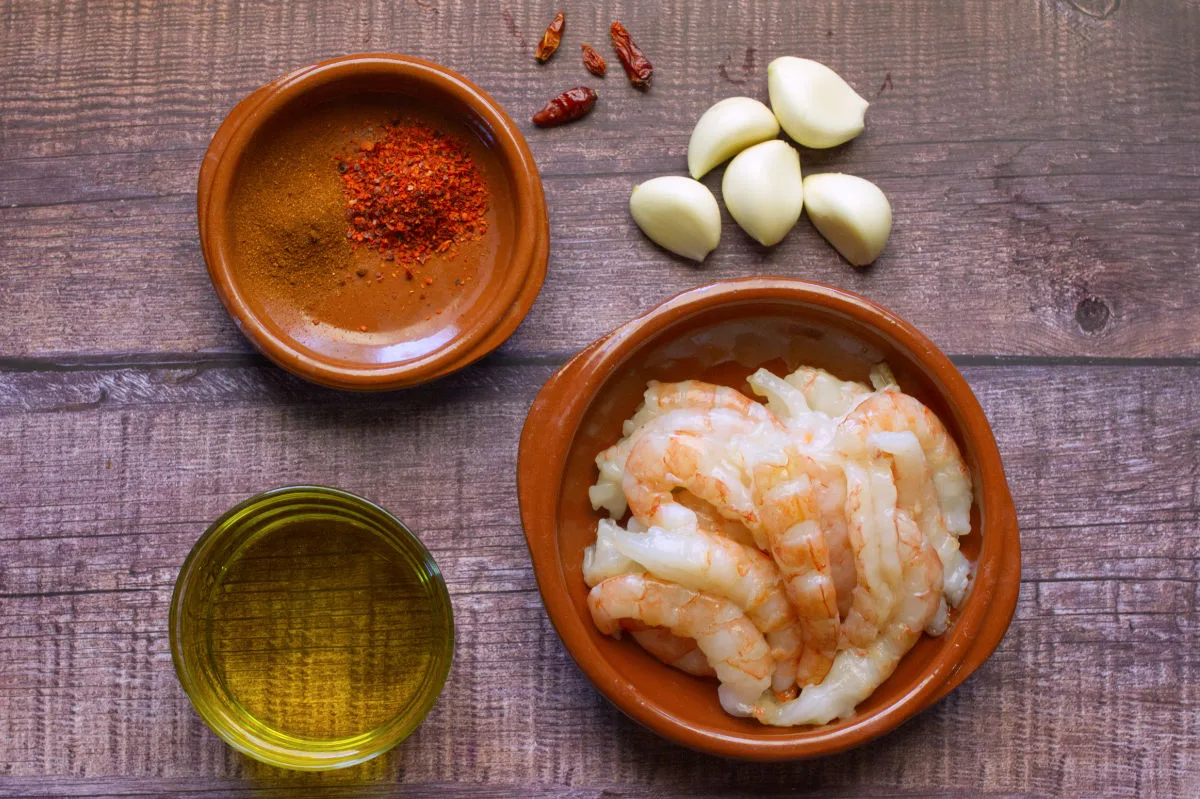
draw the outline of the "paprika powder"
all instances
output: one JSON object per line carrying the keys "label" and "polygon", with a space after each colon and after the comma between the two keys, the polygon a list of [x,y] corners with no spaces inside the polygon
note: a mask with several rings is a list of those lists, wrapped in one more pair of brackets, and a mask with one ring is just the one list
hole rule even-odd
{"label": "paprika powder", "polygon": [[455,244],[480,238],[487,230],[488,192],[475,163],[461,142],[421,123],[411,124],[396,122],[383,126],[377,139],[361,142],[358,153],[349,157],[335,155],[336,168],[341,171],[352,245],[364,244],[379,251],[388,260],[394,260],[411,276],[412,265],[423,263],[434,253],[453,258]]}

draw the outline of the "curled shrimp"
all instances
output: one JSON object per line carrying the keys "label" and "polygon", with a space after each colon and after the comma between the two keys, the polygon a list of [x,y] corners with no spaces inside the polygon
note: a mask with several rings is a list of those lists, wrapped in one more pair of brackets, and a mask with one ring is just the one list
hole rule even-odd
{"label": "curled shrimp", "polygon": [[814,489],[819,520],[826,539],[831,574],[837,599],[839,616],[844,619],[851,609],[853,592],[857,582],[857,572],[854,553],[849,540],[849,521],[846,514],[846,481],[843,469],[837,464],[820,464],[822,468],[810,476]]}
{"label": "curled shrimp", "polygon": [[799,391],[811,409],[832,418],[841,417],[854,408],[857,404],[871,395],[873,391],[867,385],[854,381],[841,380],[825,370],[813,367],[802,366],[784,378],[784,381]]}
{"label": "curled shrimp", "polygon": [[851,595],[851,607],[841,628],[848,646],[865,647],[873,641],[893,610],[900,581],[900,568],[896,519],[896,491],[888,461],[881,457],[870,457],[861,462],[848,460],[843,465],[846,481],[846,514],[848,518],[848,536],[855,563],[856,583]]}
{"label": "curled shrimp", "polygon": [[936,415],[914,397],[892,390],[884,390],[874,394],[857,405],[839,424],[839,441],[848,452],[861,452],[865,450],[868,438],[872,433],[910,431],[916,436],[926,457],[947,530],[957,536],[970,532],[970,511],[973,500],[971,476],[952,437]]}
{"label": "curled shrimp", "polygon": [[735,603],[641,574],[626,574],[607,579],[590,590],[588,606],[597,629],[604,634],[618,634],[623,619],[634,619],[652,627],[663,627],[677,637],[694,639],[715,672],[724,692],[742,701],[753,702],[769,688],[774,665],[769,648],[762,635]]}
{"label": "curled shrimp", "polygon": [[853,715],[855,707],[892,674],[901,658],[914,644],[936,613],[942,590],[941,563],[932,547],[924,541],[916,524],[905,512],[897,515],[898,546],[903,572],[901,591],[903,596],[881,634],[866,649],[845,649],[839,652],[828,674],[821,683],[805,687],[796,699],[781,703],[766,691],[757,702],[741,702],[737,695],[723,686],[718,690],[722,705],[732,715],[756,717],[762,723],[779,726],[816,725]]}
{"label": "curled shrimp", "polygon": [[758,423],[737,412],[721,409],[706,411],[675,411],[648,422],[626,460],[622,488],[631,513],[647,525],[697,528],[696,514],[677,502],[673,492],[681,488],[707,502],[723,517],[744,524],[761,547],[765,540],[749,488],[751,464],[784,458],[780,449],[762,430]]}
{"label": "curled shrimp", "polygon": [[712,504],[686,491],[675,492],[675,501],[695,514],[699,529],[706,530],[730,540],[751,547],[756,547],[755,539],[745,524],[737,520],[728,519],[721,515]]}
{"label": "curled shrimp", "polygon": [[631,630],[631,635],[644,650],[665,664],[691,675],[699,677],[713,677],[717,674],[710,665],[694,639],[682,638],[664,629],[655,627],[648,627],[638,630]]}
{"label": "curled shrimp", "polygon": [[815,491],[811,476],[820,472],[817,463],[797,452],[792,452],[784,469],[761,463],[754,471],[756,499],[770,543],[770,551],[784,579],[787,592],[798,617],[804,640],[804,652],[797,667],[796,680],[801,686],[819,682],[830,669],[839,641],[840,621],[826,538],[820,523]]}
{"label": "curled shrimp", "polygon": [[[948,532],[934,486],[932,475],[919,442],[913,432],[884,432],[873,434],[869,440],[870,445],[892,456],[899,506],[909,512],[925,537],[938,554],[943,566],[944,595],[952,607],[959,607],[965,598],[970,578],[970,564],[960,550],[958,540]],[[941,632],[935,629],[929,632],[935,635]]]}
{"label": "curled shrimp", "polygon": [[596,483],[588,490],[593,509],[604,509],[614,518],[623,517],[627,507],[622,485],[626,461],[632,449],[649,423],[665,415],[681,411],[695,411],[702,415],[713,410],[729,411],[767,428],[779,427],[779,422],[765,406],[753,401],[734,389],[701,381],[689,380],[676,383],[649,382],[641,405],[632,417],[624,423],[622,439],[599,454],[596,459],[599,476]]}
{"label": "curled shrimp", "polygon": [[[617,548],[614,538],[618,532],[627,532],[611,519],[601,519],[598,524],[596,541],[584,549],[583,570],[584,581],[590,588],[609,578],[621,574],[646,571],[641,565],[627,557]],[[631,520],[629,532],[637,532],[643,529],[635,520]]]}
{"label": "curled shrimp", "polygon": [[781,696],[796,684],[797,667],[803,648],[802,630],[790,603],[778,568],[770,557],[755,549],[700,529],[694,532],[652,527],[644,533],[612,532],[612,546],[625,557],[637,562],[654,577],[735,602],[765,637],[776,665],[771,688]]}
{"label": "curled shrimp", "polygon": [[765,406],[748,398],[737,390],[724,386],[696,380],[687,380],[674,383],[661,383],[657,381],[649,381],[642,404],[631,419],[625,422],[623,434],[628,436],[653,418],[674,410],[687,409],[706,411],[718,409],[733,411],[757,422],[770,425],[777,421]]}
{"label": "curled shrimp", "polygon": [[825,446],[832,437],[836,425],[827,414],[811,409],[803,393],[797,388],[765,369],[759,369],[748,378],[747,382],[755,393],[767,399],[767,408],[786,426],[793,437],[796,445],[808,450],[818,450]]}

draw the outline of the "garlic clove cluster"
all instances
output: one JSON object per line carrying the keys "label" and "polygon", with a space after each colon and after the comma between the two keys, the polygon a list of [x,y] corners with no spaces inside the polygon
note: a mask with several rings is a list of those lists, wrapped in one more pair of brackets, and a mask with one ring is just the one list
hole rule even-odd
{"label": "garlic clove cluster", "polygon": [[798,221],[804,206],[804,186],[798,152],[785,141],[776,139],[751,146],[735,156],[726,169],[722,180],[722,193],[727,208],[734,219],[750,236],[765,246],[773,246],[783,239]]}
{"label": "garlic clove cluster", "polygon": [[787,142],[776,138],[781,127],[799,146],[825,149],[848,141],[862,132],[868,103],[829,67],[807,59],[781,56],[768,65],[768,85],[771,107],[749,97],[731,97],[714,104],[697,121],[688,143],[688,169],[692,179],[673,176],[653,179],[634,188],[629,205],[636,223],[656,244],[685,257],[702,262],[720,240],[720,213],[715,197],[698,179],[731,157],[722,179],[722,191],[728,211],[745,232],[766,247],[779,243],[795,225],[806,207],[815,227],[851,265],[865,266],[881,255],[890,234],[892,208],[880,188],[864,179],[837,173],[803,176],[798,152]]}
{"label": "garlic clove cluster", "polygon": [[731,97],[720,101],[709,108],[698,120],[689,139],[687,154],[689,174],[697,181],[715,167],[748,147],[777,137],[781,129],[775,115],[763,102],[747,97]]}
{"label": "garlic clove cluster", "polygon": [[864,116],[869,103],[859,95],[832,69],[815,61],[793,57],[780,57],[768,65],[768,88],[771,106],[783,130],[800,145],[817,149],[833,147],[856,137],[864,128]]}
{"label": "garlic clove cluster", "polygon": [[647,236],[658,245],[681,256],[701,262],[719,244],[721,229],[720,211],[716,199],[707,187],[695,180],[679,176],[666,176],[652,179],[634,187],[630,200],[630,211],[636,223]]}
{"label": "garlic clove cluster", "polygon": [[855,266],[865,266],[877,259],[886,245],[890,234],[892,215],[890,204],[883,192],[872,182],[852,175],[837,173],[824,173],[809,176],[804,179],[804,193],[808,215],[817,229],[845,259]]}

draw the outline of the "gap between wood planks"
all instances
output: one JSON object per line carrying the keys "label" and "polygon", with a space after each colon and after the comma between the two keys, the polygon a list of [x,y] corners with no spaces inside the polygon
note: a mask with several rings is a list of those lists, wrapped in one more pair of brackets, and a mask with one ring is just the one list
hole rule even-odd
{"label": "gap between wood planks", "polygon": [[[0,357],[0,373],[77,372],[126,370],[241,368],[258,368],[272,366],[268,359],[256,352],[233,352],[164,354],[160,353],[80,354],[65,353],[47,356]],[[957,367],[1041,367],[1054,366],[1079,367],[1200,367],[1200,356],[1144,357],[1052,356],[1020,355],[950,355],[950,359]],[[510,367],[529,366],[561,366],[580,350],[537,353],[495,353],[474,366]]]}

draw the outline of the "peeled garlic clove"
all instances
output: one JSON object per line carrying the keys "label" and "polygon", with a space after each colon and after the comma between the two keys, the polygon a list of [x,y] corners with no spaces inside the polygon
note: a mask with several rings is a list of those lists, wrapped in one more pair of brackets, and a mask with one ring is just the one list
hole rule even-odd
{"label": "peeled garlic clove", "polygon": [[697,121],[690,138],[687,151],[689,172],[693,178],[699,179],[713,168],[749,146],[775,138],[779,133],[779,124],[773,112],[761,102],[747,97],[730,97],[711,106]]}
{"label": "peeled garlic clove", "polygon": [[840,76],[824,65],[814,61],[793,57],[780,57],[768,65],[768,87],[771,106],[784,131],[800,145],[813,148],[828,148],[844,143],[862,132],[864,125],[864,115],[869,103],[855,92]]}
{"label": "peeled garlic clove", "polygon": [[635,221],[644,233],[659,246],[684,257],[701,262],[719,244],[721,221],[717,201],[709,189],[695,180],[679,176],[664,176],[647,181],[635,187],[630,198],[630,211]]}
{"label": "peeled garlic clove", "polygon": [[809,176],[803,180],[805,208],[815,227],[845,259],[855,266],[865,266],[877,259],[886,245],[890,232],[892,216],[890,204],[882,191],[870,181],[848,174],[825,173]]}
{"label": "peeled garlic clove", "polygon": [[771,246],[781,241],[796,223],[804,206],[804,185],[798,152],[785,141],[773,140],[755,145],[739,153],[726,168],[722,184],[723,197],[727,208],[734,219],[749,235],[765,246]]}

